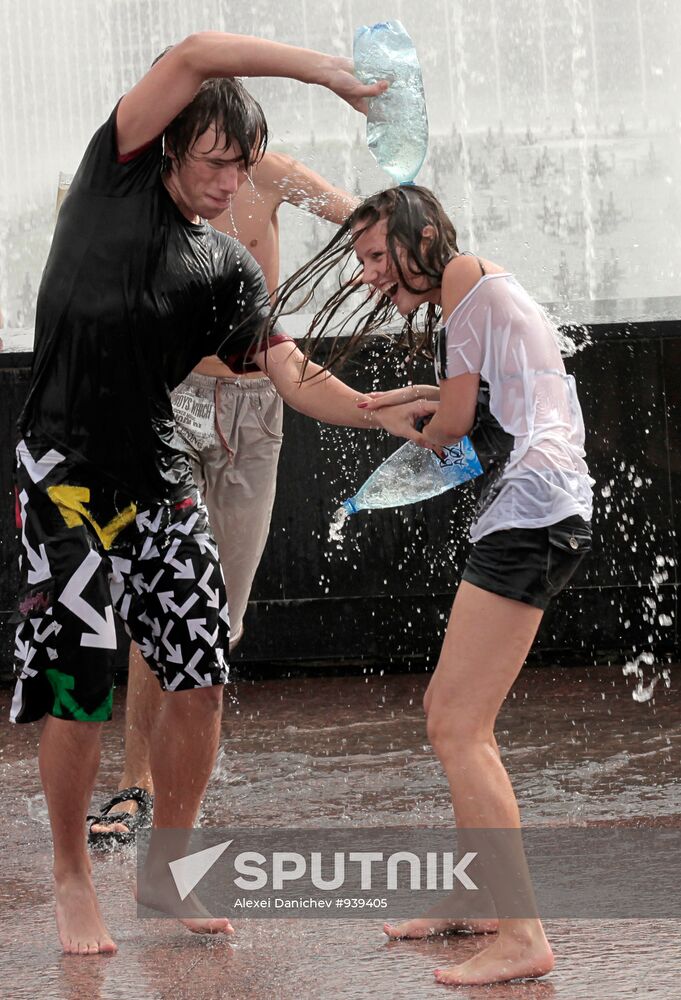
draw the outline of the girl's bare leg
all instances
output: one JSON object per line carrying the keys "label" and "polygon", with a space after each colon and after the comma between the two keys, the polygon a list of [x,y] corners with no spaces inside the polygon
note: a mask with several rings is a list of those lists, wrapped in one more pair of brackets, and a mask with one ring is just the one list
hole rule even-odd
{"label": "girl's bare leg", "polygon": [[[520,819],[514,792],[500,758],[493,731],[498,711],[525,661],[543,615],[540,609],[495,595],[463,582],[457,592],[438,665],[424,698],[429,739],[447,774],[458,829],[520,830]],[[497,937],[491,945],[466,962],[435,973],[439,982],[454,984],[483,984],[516,978],[542,976],[553,969],[553,956],[538,916],[523,916],[499,920]],[[520,834],[515,842],[510,833],[504,837],[516,871],[524,866]],[[492,878],[490,888],[502,914],[513,909],[514,900],[504,898],[504,886]],[[533,911],[533,899],[528,873],[523,891],[530,915]],[[520,884],[517,879],[512,889],[517,894]],[[409,929],[402,925],[392,931]]]}

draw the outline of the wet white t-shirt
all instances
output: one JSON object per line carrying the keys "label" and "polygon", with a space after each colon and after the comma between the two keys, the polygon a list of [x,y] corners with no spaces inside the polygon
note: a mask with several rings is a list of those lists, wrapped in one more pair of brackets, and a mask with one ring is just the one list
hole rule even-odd
{"label": "wet white t-shirt", "polygon": [[576,514],[588,520],[592,519],[592,482],[584,458],[584,425],[573,376],[567,374],[560,354],[558,333],[548,316],[509,273],[484,274],[452,312],[443,328],[438,378],[452,378],[465,373],[479,373],[481,381],[489,386],[489,412],[507,436],[504,454],[495,457],[499,471],[490,490],[484,491],[480,513],[469,533],[473,543],[493,531],[515,527],[544,527]]}

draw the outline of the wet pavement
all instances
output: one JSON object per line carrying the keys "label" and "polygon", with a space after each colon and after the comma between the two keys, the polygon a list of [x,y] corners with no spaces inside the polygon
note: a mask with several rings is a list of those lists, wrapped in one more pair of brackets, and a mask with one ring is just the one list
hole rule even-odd
{"label": "wet pavement", "polygon": [[[467,958],[484,940],[465,937],[389,943],[381,932],[382,918],[359,920],[241,919],[233,942],[196,938],[167,920],[138,920],[132,895],[135,867],[134,848],[94,857],[94,875],[106,921],[119,945],[118,956],[78,958],[61,956],[51,913],[49,829],[35,761],[38,726],[13,727],[3,721],[0,731],[0,764],[4,793],[0,835],[3,869],[0,891],[0,997],[121,1000],[148,998],[313,1000],[324,997],[404,1000],[448,995],[474,1000],[558,997],[565,1000],[645,997],[666,1000],[680,995],[681,925],[676,920],[550,920],[545,924],[557,958],[556,971],[543,981],[484,987],[451,988],[434,984],[432,970]],[[426,675],[365,676],[239,682],[231,687],[235,699],[225,710],[222,749],[203,809],[202,824],[227,827],[442,826],[450,822],[449,788],[426,740],[420,705]],[[633,679],[623,677],[620,667],[543,669],[526,668],[499,720],[498,739],[527,824],[655,823],[681,826],[681,671],[673,667],[670,688],[658,684],[654,700],[640,705],[632,699]],[[122,695],[118,691],[116,720],[106,729],[94,802],[99,803],[114,788],[122,750]],[[0,692],[3,720],[7,718],[9,691]],[[391,920],[409,915],[389,913]]]}

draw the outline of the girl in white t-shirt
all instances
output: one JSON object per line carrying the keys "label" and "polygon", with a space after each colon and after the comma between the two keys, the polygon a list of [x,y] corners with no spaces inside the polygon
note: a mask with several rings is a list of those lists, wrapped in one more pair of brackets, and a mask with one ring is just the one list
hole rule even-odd
{"label": "girl in white t-shirt", "polygon": [[[338,310],[361,284],[372,288],[370,300],[350,336],[350,350],[389,321],[396,312],[407,319],[404,338],[412,353],[427,353],[434,358],[439,386],[414,386],[375,395],[368,407],[405,406],[415,428],[425,419],[422,443],[437,450],[469,434],[483,466],[482,495],[471,533],[472,549],[454,602],[439,661],[424,697],[429,739],[446,772],[451,789],[460,850],[477,850],[488,894],[475,921],[453,896],[449,910],[384,929],[392,937],[420,937],[458,928],[499,934],[470,960],[435,973],[440,983],[478,984],[546,974],[553,968],[552,952],[538,918],[523,855],[517,803],[494,737],[495,718],[526,658],[549,600],[564,587],[590,547],[591,481],[584,460],[584,429],[573,377],[565,373],[557,332],[547,317],[512,275],[494,263],[458,252],[455,229],[432,192],[416,185],[385,190],[361,203],[326,249],[280,291],[280,306],[354,253],[360,264],[315,318],[308,338],[312,345],[328,334]],[[328,365],[348,354],[348,340],[332,340]],[[425,327],[416,333],[416,313],[426,304]],[[484,831],[506,831],[500,840],[485,838]],[[344,318],[340,330],[347,337],[349,321]]]}

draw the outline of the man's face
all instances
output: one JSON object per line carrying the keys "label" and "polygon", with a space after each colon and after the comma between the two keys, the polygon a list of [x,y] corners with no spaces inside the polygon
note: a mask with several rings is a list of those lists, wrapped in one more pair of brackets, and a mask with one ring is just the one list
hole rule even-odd
{"label": "man's face", "polygon": [[242,150],[235,142],[225,148],[223,133],[216,135],[215,127],[210,127],[197,138],[183,162],[173,160],[171,190],[181,209],[188,209],[189,213],[210,220],[217,217],[229,207],[231,199],[247,176]]}

